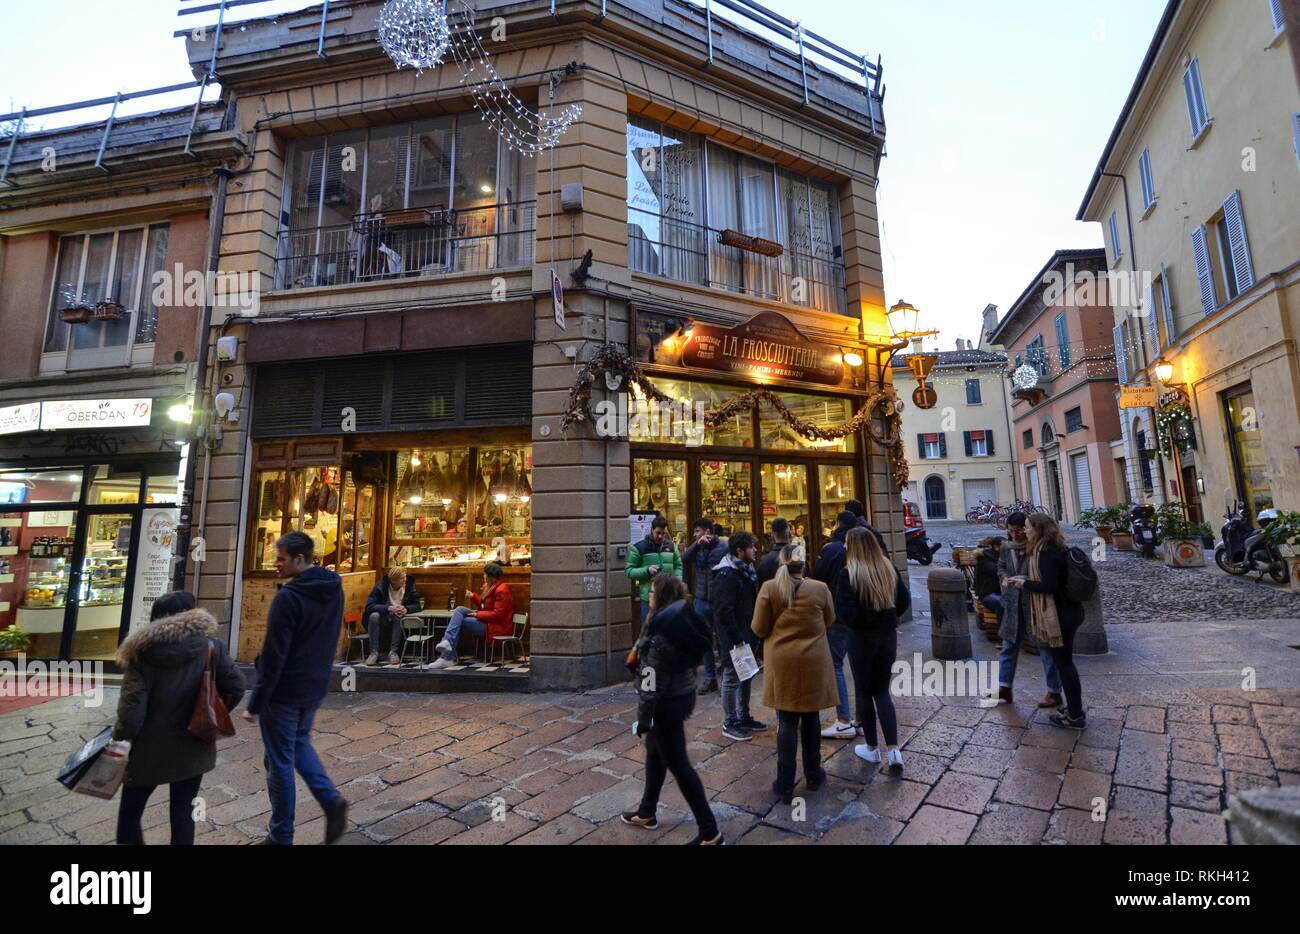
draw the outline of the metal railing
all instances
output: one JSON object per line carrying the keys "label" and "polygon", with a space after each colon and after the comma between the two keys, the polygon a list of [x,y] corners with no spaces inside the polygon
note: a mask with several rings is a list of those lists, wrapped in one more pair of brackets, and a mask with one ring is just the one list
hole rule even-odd
{"label": "metal railing", "polygon": [[416,208],[357,215],[350,222],[323,226],[292,228],[281,233],[274,287],[285,290],[410,277],[430,276],[528,266],[533,262],[535,238],[535,202],[518,202],[468,209]]}
{"label": "metal railing", "polygon": [[721,243],[719,230],[628,208],[629,264],[632,270],[684,282],[825,311],[844,313],[847,307],[844,266],[840,259],[786,248],[781,256],[768,256]]}

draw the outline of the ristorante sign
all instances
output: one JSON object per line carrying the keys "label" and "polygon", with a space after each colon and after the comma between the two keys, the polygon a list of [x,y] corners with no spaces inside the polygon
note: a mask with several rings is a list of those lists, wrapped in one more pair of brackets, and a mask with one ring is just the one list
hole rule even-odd
{"label": "ristorante sign", "polygon": [[738,374],[763,379],[777,379],[839,385],[845,375],[840,349],[808,340],[783,316],[775,312],[763,312],[743,323],[730,328],[698,323],[688,334],[681,355],[681,363],[686,366]]}

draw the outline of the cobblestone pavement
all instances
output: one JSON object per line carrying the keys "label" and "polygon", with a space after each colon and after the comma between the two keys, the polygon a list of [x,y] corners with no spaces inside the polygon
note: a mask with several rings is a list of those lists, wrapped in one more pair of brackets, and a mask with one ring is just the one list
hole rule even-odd
{"label": "cobblestone pavement", "polygon": [[[983,709],[972,699],[902,698],[897,702],[907,770],[897,778],[857,760],[848,741],[822,742],[829,784],[806,797],[803,815],[776,803],[769,787],[774,777],[774,730],[738,744],[721,737],[717,694],[703,699],[689,725],[692,754],[730,843],[1227,843],[1223,810],[1228,795],[1251,787],[1300,783],[1300,691],[1176,691],[1153,694],[1119,691],[1090,695],[1089,726],[1082,734],[1055,729],[1032,704],[1038,695],[1023,676],[1017,705]],[[623,687],[582,694],[446,695],[332,694],[318,717],[316,747],[351,804],[348,843],[680,843],[695,835],[689,812],[670,779],[660,807],[660,829],[651,833],[621,825],[616,816],[639,801],[644,747],[630,732],[636,697]],[[117,804],[67,793],[53,775],[73,748],[100,728],[116,698],[111,690],[104,709],[88,710],[75,698],[57,699],[0,716],[0,841],[8,843],[111,843]],[[221,742],[219,764],[203,781],[207,821],[200,826],[199,843],[248,844],[264,834],[268,805],[258,734],[240,721],[238,738]],[[300,784],[298,841],[317,842],[323,833],[323,818]],[[144,819],[149,843],[166,842],[166,802],[160,791]],[[1104,822],[1092,819],[1099,799],[1108,805]],[[1037,660],[1026,658],[1025,674],[1036,674]]]}

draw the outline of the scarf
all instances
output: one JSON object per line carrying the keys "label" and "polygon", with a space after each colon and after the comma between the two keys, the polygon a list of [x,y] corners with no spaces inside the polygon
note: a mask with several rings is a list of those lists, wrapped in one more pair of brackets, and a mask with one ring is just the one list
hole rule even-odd
{"label": "scarf", "polygon": [[[1030,599],[1029,603],[1031,616],[1031,631],[1040,644],[1052,647],[1063,647],[1063,641],[1054,597],[1048,594],[1029,592]],[[1037,582],[1041,582],[1039,558],[1042,550],[1041,545],[1030,553],[1027,578]]]}
{"label": "scarf", "polygon": [[733,556],[729,556],[728,560],[732,567],[746,577],[751,585],[757,585],[757,570],[755,566],[746,561],[741,560]]}

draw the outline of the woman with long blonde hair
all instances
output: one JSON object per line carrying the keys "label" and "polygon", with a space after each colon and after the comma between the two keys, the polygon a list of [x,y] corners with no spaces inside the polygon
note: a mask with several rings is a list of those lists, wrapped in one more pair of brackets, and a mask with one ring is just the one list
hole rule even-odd
{"label": "woman with long blonde hair", "polygon": [[820,747],[821,735],[820,710],[835,704],[838,696],[826,632],[835,619],[830,591],[822,582],[805,577],[806,563],[803,546],[787,545],[780,550],[780,565],[773,579],[764,583],[757,595],[751,629],[764,643],[764,704],[778,711],[777,775],[773,790],[784,804],[791,803],[795,782],[796,756],[802,744],[804,778],[808,791],[815,791],[824,784],[826,776],[821,766]]}
{"label": "woman with long blonde hair", "polygon": [[1031,630],[1042,647],[1050,653],[1059,673],[1066,700],[1064,711],[1050,716],[1049,721],[1059,727],[1082,730],[1087,726],[1081,696],[1081,683],[1072,655],[1074,637],[1084,618],[1083,605],[1069,598],[1066,587],[1069,557],[1066,542],[1056,518],[1044,513],[1034,513],[1027,518],[1027,544],[1028,565],[1026,575],[1008,578],[1008,585],[1022,589],[1028,596]]}
{"label": "woman with long blonde hair", "polygon": [[836,617],[849,629],[848,656],[854,679],[858,716],[867,742],[855,746],[855,755],[870,763],[881,763],[882,757],[877,741],[876,721],[878,717],[887,751],[885,757],[890,770],[902,771],[903,761],[898,745],[896,712],[889,691],[891,669],[897,654],[897,628],[899,616],[910,607],[910,589],[872,532],[862,528],[850,530],[846,537],[846,566],[837,574],[833,588]]}

